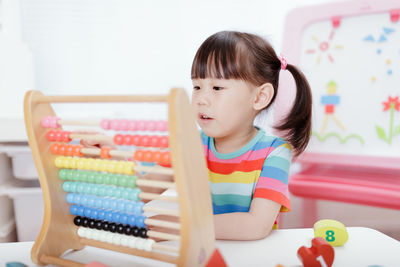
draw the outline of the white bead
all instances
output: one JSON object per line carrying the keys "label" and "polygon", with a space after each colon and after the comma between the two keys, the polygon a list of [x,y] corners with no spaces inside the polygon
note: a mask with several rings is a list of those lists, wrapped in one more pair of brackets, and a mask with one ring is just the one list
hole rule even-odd
{"label": "white bead", "polygon": [[85,228],[83,227],[79,227],[77,232],[78,236],[83,237],[84,237]]}
{"label": "white bead", "polygon": [[93,229],[92,238],[94,240],[99,241],[100,235],[99,231],[97,229]]}
{"label": "white bead", "polygon": [[143,250],[144,248],[145,239],[141,238],[138,238],[136,245],[138,249]]}
{"label": "white bead", "polygon": [[131,248],[136,248],[136,238],[131,236],[130,238],[129,236],[128,242],[128,246]]}
{"label": "white bead", "polygon": [[144,250],[147,251],[152,251],[152,247],[155,242],[153,239],[147,239],[145,242],[144,246]]}
{"label": "white bead", "polygon": [[92,239],[92,235],[93,235],[92,229],[87,228],[86,230],[85,237],[85,238],[90,239]]}
{"label": "white bead", "polygon": [[121,246],[123,246],[127,247],[128,245],[128,237],[125,235],[121,237]]}
{"label": "white bead", "polygon": [[114,234],[113,239],[113,244],[118,245],[122,244],[121,243],[121,236],[117,235],[119,234]]}
{"label": "white bead", "polygon": [[103,231],[100,231],[100,235],[99,240],[103,242],[106,242],[107,238],[107,232]]}
{"label": "white bead", "polygon": [[108,232],[106,236],[106,241],[105,242],[112,244],[113,242],[113,234],[109,232]]}

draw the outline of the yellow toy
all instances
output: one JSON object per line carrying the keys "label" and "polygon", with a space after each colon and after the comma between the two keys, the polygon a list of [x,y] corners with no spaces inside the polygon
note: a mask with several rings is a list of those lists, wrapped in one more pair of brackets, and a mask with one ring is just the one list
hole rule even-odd
{"label": "yellow toy", "polygon": [[340,222],[335,220],[327,219],[323,219],[325,220],[320,220],[315,223],[314,226],[314,236],[317,237],[321,237],[325,239],[330,245],[335,246],[341,246],[347,242],[348,238],[348,234],[345,225]]}

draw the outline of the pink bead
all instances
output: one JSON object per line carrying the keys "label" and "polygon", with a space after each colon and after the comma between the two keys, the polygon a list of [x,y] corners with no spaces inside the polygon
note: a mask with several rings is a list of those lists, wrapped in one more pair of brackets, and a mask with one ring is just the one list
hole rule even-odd
{"label": "pink bead", "polygon": [[111,129],[116,130],[116,131],[120,130],[120,120],[114,119],[116,120],[112,120],[110,124]]}
{"label": "pink bead", "polygon": [[60,124],[59,126],[58,121],[61,120],[57,117],[51,117],[50,124],[49,123],[50,128],[54,128],[55,129],[60,127]]}
{"label": "pink bead", "polygon": [[153,120],[148,120],[150,121],[146,121],[146,129],[149,131],[155,131],[156,129],[156,122]]}
{"label": "pink bead", "polygon": [[103,119],[100,123],[101,128],[105,130],[109,130],[110,128],[110,120],[106,119]]}
{"label": "pink bead", "polygon": [[120,123],[120,130],[124,131],[128,131],[129,129],[129,121],[127,120],[121,120]]}
{"label": "pink bead", "polygon": [[162,120],[158,121],[157,120],[157,124],[156,129],[159,131],[163,131],[161,132],[167,131],[168,127],[167,126],[167,122],[165,121],[160,121]]}
{"label": "pink bead", "polygon": [[128,130],[132,131],[136,131],[137,129],[137,124],[135,120],[130,120],[128,123]]}
{"label": "pink bead", "polygon": [[47,117],[42,118],[41,123],[42,126],[46,128],[50,128],[50,124],[51,118],[50,116],[45,116]]}
{"label": "pink bead", "polygon": [[145,131],[146,130],[146,126],[145,121],[141,120],[137,122],[137,130],[141,131]]}

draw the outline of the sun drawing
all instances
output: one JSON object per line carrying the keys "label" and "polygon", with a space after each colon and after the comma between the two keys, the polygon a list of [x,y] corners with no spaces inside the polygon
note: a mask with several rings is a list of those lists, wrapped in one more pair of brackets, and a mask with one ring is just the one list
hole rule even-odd
{"label": "sun drawing", "polygon": [[307,49],[306,52],[308,54],[316,54],[317,56],[316,62],[319,64],[322,58],[322,56],[326,55],[330,62],[333,63],[334,59],[331,53],[333,49],[338,50],[343,49],[343,45],[333,44],[332,45],[332,41],[334,37],[335,32],[332,30],[327,40],[320,41],[318,37],[314,35],[312,35],[312,39],[318,44],[317,48]]}

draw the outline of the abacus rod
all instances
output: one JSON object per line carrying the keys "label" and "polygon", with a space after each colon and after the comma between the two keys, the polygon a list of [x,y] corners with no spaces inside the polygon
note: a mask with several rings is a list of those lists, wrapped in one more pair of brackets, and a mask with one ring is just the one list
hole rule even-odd
{"label": "abacus rod", "polygon": [[113,95],[105,95],[79,96],[75,95],[65,96],[54,96],[34,95],[32,100],[38,103],[73,103],[71,102],[80,103],[117,103],[140,102],[168,102],[168,95],[117,95],[119,96]]}
{"label": "abacus rod", "polygon": [[[80,238],[80,243],[82,244],[100,248],[107,249],[128,254],[133,255],[139,256],[143,256],[154,259],[175,264],[177,264],[177,257],[172,255],[151,251],[150,252],[133,248],[121,246],[116,245],[102,242],[84,238]],[[164,245],[160,245],[155,243],[151,248],[155,249],[172,252],[179,252],[179,248]]]}
{"label": "abacus rod", "polygon": [[148,231],[147,232],[147,236],[154,238],[159,238],[165,240],[181,241],[180,240],[180,236],[178,235],[170,234],[168,233],[158,232],[150,230]]}
{"label": "abacus rod", "polygon": [[167,215],[179,217],[179,211],[177,210],[171,210],[159,208],[151,206],[145,206],[141,209],[143,209],[143,211],[153,212],[165,215]]}
{"label": "abacus rod", "polygon": [[[135,152],[133,151],[128,151],[114,150],[110,150],[109,153],[110,156],[115,157],[124,157],[122,158],[130,157],[134,157]],[[95,156],[100,155],[100,153],[101,149],[97,148],[91,148],[83,147],[85,148],[81,148],[80,152],[86,155],[90,155]],[[157,151],[160,150],[167,150],[165,149],[157,149]],[[149,148],[148,150],[150,150]],[[146,148],[147,150],[147,147]]]}
{"label": "abacus rod", "polygon": [[170,222],[161,220],[154,219],[148,218],[146,219],[145,219],[144,223],[147,225],[157,226],[166,228],[171,229],[180,230],[180,228],[181,228],[179,223]]}
{"label": "abacus rod", "polygon": [[175,183],[173,182],[158,181],[154,180],[141,179],[137,179],[136,181],[136,185],[141,186],[154,187],[159,188],[163,188],[167,189],[171,188],[175,188]]}
{"label": "abacus rod", "polygon": [[174,173],[172,169],[163,167],[158,167],[140,166],[135,166],[134,169],[135,171],[151,173],[160,174],[173,175]]}
{"label": "abacus rod", "polygon": [[100,121],[87,121],[71,120],[61,119],[56,122],[60,125],[78,126],[100,126]]}
{"label": "abacus rod", "polygon": [[148,193],[142,192],[138,195],[140,199],[155,200],[160,200],[172,202],[178,202],[178,197],[171,196],[167,196],[160,194]]}
{"label": "abacus rod", "polygon": [[58,257],[57,257],[44,254],[40,257],[40,261],[44,263],[53,265],[57,266],[68,267],[83,267],[86,265],[84,264],[83,264],[69,260]]}

